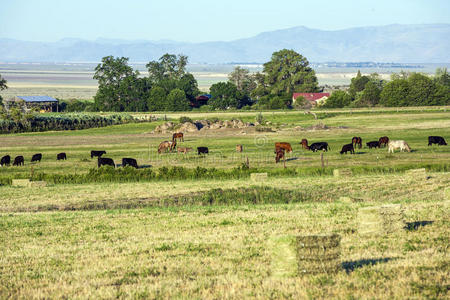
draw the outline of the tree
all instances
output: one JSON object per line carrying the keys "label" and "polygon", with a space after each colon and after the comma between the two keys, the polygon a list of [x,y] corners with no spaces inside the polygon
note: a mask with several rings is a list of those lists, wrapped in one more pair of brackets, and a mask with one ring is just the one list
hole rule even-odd
{"label": "tree", "polygon": [[177,89],[175,89],[171,91],[167,97],[167,103],[166,110],[171,111],[184,111],[189,110],[190,106],[185,94],[183,90]]}
{"label": "tree", "polygon": [[380,93],[381,91],[373,81],[370,81],[366,83],[365,87],[360,96],[358,99],[358,106],[373,106],[377,105],[380,99]]}
{"label": "tree", "polygon": [[322,107],[329,108],[340,108],[345,107],[351,104],[352,100],[352,98],[347,92],[338,90],[332,93],[331,95],[326,101]]}
{"label": "tree", "polygon": [[408,79],[408,83],[407,106],[414,106],[431,105],[433,101],[432,99],[436,92],[436,87],[432,79],[425,75],[418,73],[413,73]]}
{"label": "tree", "polygon": [[[2,77],[0,73],[0,91],[4,90],[8,88],[6,84],[7,84],[7,81],[3,78]],[[2,106],[3,105],[2,98],[0,95],[0,106]]]}
{"label": "tree", "polygon": [[253,90],[257,87],[257,83],[254,76],[251,75],[249,70],[248,69],[244,69],[239,66],[238,66],[228,75],[229,81],[236,85],[238,91],[245,95],[250,96]]}
{"label": "tree", "polygon": [[407,106],[407,96],[409,92],[409,87],[407,79],[395,79],[387,83],[380,94],[380,104],[384,106],[388,106],[392,107],[399,106]]}
{"label": "tree", "polygon": [[186,73],[176,82],[176,86],[177,88],[182,90],[185,92],[186,96],[190,101],[194,101],[196,96],[198,96],[200,92],[198,88],[198,84],[196,80],[192,74],[190,73]]}
{"label": "tree", "polygon": [[153,61],[149,62],[146,66],[148,70],[150,80],[154,83],[158,84],[162,81],[167,79],[178,80],[186,73],[186,67],[188,60],[187,56],[170,54],[166,53],[157,61]]}
{"label": "tree", "polygon": [[318,82],[314,70],[310,67],[307,59],[293,50],[284,49],[272,54],[271,61],[265,63],[263,71],[265,75],[265,82],[268,87],[270,94],[292,96],[292,93],[297,92],[314,92],[318,91]]}
{"label": "tree", "polygon": [[449,87],[450,87],[450,75],[447,70],[447,68],[437,68],[435,73],[435,77],[434,78],[436,83]]}
{"label": "tree", "polygon": [[162,87],[157,86],[153,86],[150,92],[149,96],[147,100],[147,107],[149,111],[161,111],[166,109],[167,105],[166,97],[167,95],[165,91]]}
{"label": "tree", "polygon": [[360,71],[358,69],[357,76],[351,79],[351,85],[350,83],[349,93],[353,99],[355,99],[357,93],[363,91],[365,87],[365,86],[370,80],[371,79],[367,76],[362,76]]}
{"label": "tree", "polygon": [[232,83],[228,81],[229,82],[220,82],[213,84],[210,88],[211,98],[210,103],[214,108],[218,109],[237,108],[238,106],[238,101],[237,97],[238,91],[236,86]]}

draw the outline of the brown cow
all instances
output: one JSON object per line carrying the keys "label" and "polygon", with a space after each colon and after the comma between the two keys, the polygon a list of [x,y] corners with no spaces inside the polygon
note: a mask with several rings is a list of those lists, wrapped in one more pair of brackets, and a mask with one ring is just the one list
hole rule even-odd
{"label": "brown cow", "polygon": [[302,139],[300,144],[301,144],[303,149],[309,150],[308,142],[307,139]]}
{"label": "brown cow", "polygon": [[172,143],[168,141],[163,141],[165,142],[161,142],[158,147],[158,152],[159,154],[166,151],[168,149],[170,150],[171,149],[171,145]]}
{"label": "brown cow", "polygon": [[379,147],[381,148],[382,146],[386,146],[389,142],[389,138],[386,136],[382,136],[384,137],[380,137],[379,142]]}
{"label": "brown cow", "polygon": [[236,152],[243,152],[243,146],[241,144],[237,144],[239,145],[236,145]]}
{"label": "brown cow", "polygon": [[356,148],[356,145],[358,145],[358,148],[361,149],[362,147],[362,138],[360,137],[353,137],[352,140],[352,146],[353,144]]}
{"label": "brown cow", "polygon": [[172,139],[172,141],[176,141],[177,138],[184,142],[184,136],[182,132],[178,132],[180,133],[174,133]]}
{"label": "brown cow", "polygon": [[181,153],[186,154],[186,153],[191,151],[192,149],[193,148],[185,147],[178,147],[177,149],[178,153]]}
{"label": "brown cow", "polygon": [[277,164],[282,158],[285,162],[285,150],[281,148],[278,148],[276,151],[276,155],[275,160]]}
{"label": "brown cow", "polygon": [[276,142],[275,145],[275,151],[274,153],[278,152],[277,151],[277,149],[282,149],[286,151],[288,153],[292,152],[292,148],[290,144],[291,143],[283,142]]}

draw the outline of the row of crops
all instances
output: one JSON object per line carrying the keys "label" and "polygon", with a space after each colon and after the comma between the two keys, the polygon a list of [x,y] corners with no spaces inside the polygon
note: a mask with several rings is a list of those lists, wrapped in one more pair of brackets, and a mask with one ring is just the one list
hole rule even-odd
{"label": "row of crops", "polygon": [[3,134],[11,133],[30,132],[52,131],[75,130],[101,127],[129,123],[139,121],[129,115],[125,114],[113,114],[104,116],[92,114],[75,113],[73,114],[49,115],[39,115],[29,118],[25,118],[19,121],[8,119],[0,119],[0,133]]}

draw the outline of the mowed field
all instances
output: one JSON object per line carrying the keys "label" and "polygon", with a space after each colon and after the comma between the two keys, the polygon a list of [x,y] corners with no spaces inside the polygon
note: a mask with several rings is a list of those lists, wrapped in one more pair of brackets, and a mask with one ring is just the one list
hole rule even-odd
{"label": "mowed field", "polygon": [[[162,180],[143,182],[64,184],[50,184],[46,187],[26,187],[0,186],[0,298],[332,298],[437,298],[449,298],[449,273],[450,217],[449,213],[450,159],[450,146],[427,146],[429,135],[443,136],[448,142],[450,138],[450,112],[445,108],[433,110],[422,109],[414,110],[334,111],[318,113],[318,119],[300,112],[264,112],[264,117],[274,132],[257,132],[255,128],[207,130],[186,134],[181,146],[191,147],[208,146],[211,154],[203,158],[192,152],[186,155],[173,153],[157,154],[157,144],[170,138],[170,134],[153,134],[152,130],[163,122],[139,123],[77,131],[30,133],[0,136],[0,155],[25,155],[25,167],[0,167],[0,177],[26,177],[33,173],[62,174],[83,174],[96,167],[96,160],[89,157],[90,150],[103,150],[119,164],[122,157],[135,157],[140,165],[155,169],[174,166],[214,168],[228,170],[239,166],[248,159],[251,168],[261,171],[283,170],[283,164],[274,164],[274,142],[291,142],[294,151],[287,156],[286,168],[297,170],[297,175],[270,176],[264,182],[254,182],[247,178],[236,179]],[[309,275],[279,279],[273,276],[269,238],[287,234],[298,235],[336,233],[342,236],[341,270],[336,274]],[[358,208],[392,203],[403,204],[408,229],[386,235],[361,236],[358,232]],[[385,135],[408,142],[413,152],[388,154],[386,149],[356,149],[356,155],[340,155],[341,146],[351,142],[352,136],[361,136],[364,144]],[[307,170],[321,167],[320,153],[302,150],[299,143],[303,137],[312,142],[327,141],[332,150],[323,154],[325,169],[349,167],[356,171],[353,177],[313,176]],[[220,204],[203,205],[183,204],[184,199],[206,193],[222,194],[231,189],[239,189],[240,193]],[[217,114],[183,113],[194,119],[220,118],[229,120],[236,117],[254,123],[256,112]],[[256,193],[264,193],[261,188],[281,190],[283,197],[260,204],[244,203]],[[427,178],[410,176],[399,169],[429,167]],[[43,162],[30,164],[33,153],[43,153]],[[176,205],[159,205],[159,199],[179,199]],[[69,160],[56,162],[58,152],[66,152]],[[235,153],[235,144],[243,144],[244,153]],[[166,114],[167,119],[176,121],[181,114]],[[313,125],[325,125],[327,129],[312,129]],[[382,172],[389,166],[393,172]],[[302,198],[294,199],[291,192]]]}

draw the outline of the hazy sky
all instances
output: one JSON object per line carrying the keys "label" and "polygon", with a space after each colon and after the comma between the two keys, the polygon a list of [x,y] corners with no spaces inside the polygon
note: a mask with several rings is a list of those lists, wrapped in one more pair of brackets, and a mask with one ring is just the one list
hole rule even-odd
{"label": "hazy sky", "polygon": [[212,41],[226,41],[253,36],[262,32],[300,26],[328,30],[335,30],[353,27],[395,24],[415,24],[450,23],[450,0],[277,0],[232,0],[224,1],[202,0],[167,0],[163,1],[143,0],[0,0],[0,38],[8,38],[37,41],[55,41],[64,37],[80,38],[92,40],[99,38],[136,39],[157,40],[166,39],[191,42]]}

